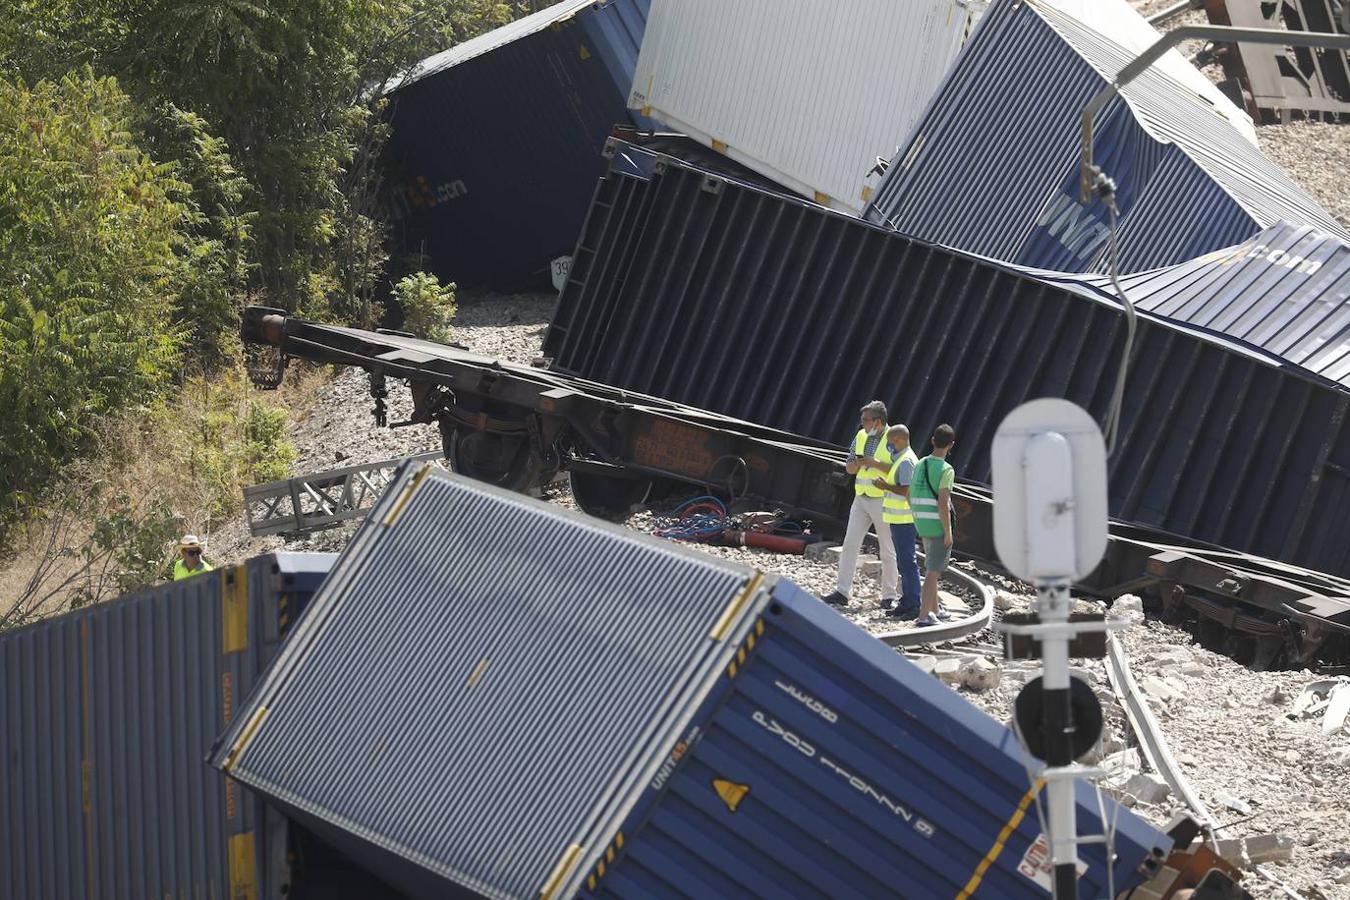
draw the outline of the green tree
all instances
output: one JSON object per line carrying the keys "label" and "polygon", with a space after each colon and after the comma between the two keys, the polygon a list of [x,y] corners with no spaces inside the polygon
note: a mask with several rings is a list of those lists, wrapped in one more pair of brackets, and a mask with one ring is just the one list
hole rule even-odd
{"label": "green tree", "polygon": [[115,82],[86,71],[32,86],[0,80],[0,272],[0,404],[0,494],[6,499],[0,522],[14,520],[66,459],[88,447],[103,415],[150,402],[175,370],[178,342],[169,327],[179,287],[186,208],[172,198],[186,189],[167,169],[152,162],[131,140],[132,107]]}

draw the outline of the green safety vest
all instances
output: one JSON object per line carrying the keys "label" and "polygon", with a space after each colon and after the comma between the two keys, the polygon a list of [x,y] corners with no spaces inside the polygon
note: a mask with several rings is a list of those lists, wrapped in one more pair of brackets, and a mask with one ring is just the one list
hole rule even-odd
{"label": "green safety vest", "polygon": [[[855,495],[879,498],[883,496],[883,491],[873,485],[873,481],[880,476],[880,470],[868,467],[859,469],[855,476]],[[892,461],[884,433],[876,450],[876,460],[885,465],[889,466]],[[854,456],[861,458],[865,452],[865,446],[868,435],[865,430],[860,429],[855,436],[854,445]]]}
{"label": "green safety vest", "polygon": [[[952,467],[942,459],[928,455],[917,463],[911,480],[909,500],[913,513],[916,532],[921,537],[935,538],[944,536],[938,508],[938,494],[933,488],[940,490],[943,477],[946,471]],[[931,479],[932,488],[928,485]]]}
{"label": "green safety vest", "polygon": [[181,558],[174,562],[173,573],[173,580],[176,581],[208,572],[212,571],[213,567],[203,559],[198,569],[188,569]]}
{"label": "green safety vest", "polygon": [[[914,517],[909,503],[904,496],[890,491],[886,491],[883,500],[883,522],[890,524],[909,524],[914,522]],[[907,447],[895,461],[888,474],[887,481],[893,484],[897,484],[898,470],[903,462],[908,460],[917,466],[917,458],[911,447]]]}

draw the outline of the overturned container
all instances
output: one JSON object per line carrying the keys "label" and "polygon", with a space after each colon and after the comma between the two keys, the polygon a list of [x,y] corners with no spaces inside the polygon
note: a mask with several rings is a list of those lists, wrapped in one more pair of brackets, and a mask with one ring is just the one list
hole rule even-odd
{"label": "overturned container", "polygon": [[[789,582],[425,466],[405,469],[362,526],[262,686],[214,750],[213,763],[276,802],[368,868],[413,895],[513,898],[662,895],[796,897],[953,895],[978,889],[989,896],[1045,896],[1044,853],[1025,756],[1010,731]],[[1112,846],[1085,845],[1084,894],[1127,889],[1150,872],[1171,841],[1136,817],[1082,789],[1078,814],[1088,834],[1114,822]]]}
{"label": "overturned container", "polygon": [[185,897],[253,898],[279,895],[291,888],[285,821],[253,794],[208,766],[204,759],[216,734],[230,724],[254,683],[333,562],[333,554],[283,553],[256,557],[246,563],[145,590],[0,634],[0,887],[0,898]]}
{"label": "overturned container", "polygon": [[937,91],[984,6],[984,0],[860,0],[839,4],[792,0],[744,0],[730,5],[718,0],[654,0],[627,103],[633,110],[652,117],[802,196],[844,212],[860,214],[871,194],[864,184],[870,169],[894,154]]}
{"label": "overturned container", "polygon": [[384,156],[389,175],[387,198],[394,223],[392,235],[403,255],[425,256],[429,269],[446,281],[511,287],[547,272],[552,261],[571,252],[596,180],[605,167],[599,152],[614,125],[647,124],[626,111],[625,102],[645,25],[648,0],[566,0],[425,59],[389,91],[389,140]]}
{"label": "overturned container", "polygon": [[[616,164],[602,181],[543,347],[557,371],[841,445],[856,432],[858,407],[879,397],[920,442],[943,421],[956,428],[955,466],[962,481],[989,483],[992,436],[1003,417],[1023,401],[1039,397],[1069,398],[1103,421],[1116,383],[1126,327],[1119,300],[1100,278],[1027,269],[936,246],[658,154],[642,175]],[[1125,522],[1339,575],[1350,570],[1350,399],[1344,270],[1339,238],[1314,229],[1285,227],[1204,260],[1128,279],[1128,291],[1142,305],[1124,395],[1119,442],[1109,465],[1111,514]],[[653,154],[615,141],[611,153]]]}
{"label": "overturned container", "polygon": [[[1079,163],[1084,131],[1083,112],[1093,97],[1160,36],[1123,0],[995,0],[981,19],[943,86],[891,161],[871,201],[866,217],[919,239],[1026,266],[1068,272],[1107,272],[1111,254],[1112,212],[1101,199],[1081,202]],[[1345,237],[1345,229],[1258,148],[1250,119],[1176,51],[1170,51],[1126,85],[1096,114],[1091,131],[1092,157],[1115,182],[1115,236],[1120,272],[1136,272],[1177,263],[1239,243],[1283,219]]]}

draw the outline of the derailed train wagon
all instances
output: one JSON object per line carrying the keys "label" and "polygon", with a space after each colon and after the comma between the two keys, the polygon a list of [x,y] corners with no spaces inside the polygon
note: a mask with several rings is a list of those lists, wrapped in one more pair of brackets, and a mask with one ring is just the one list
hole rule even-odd
{"label": "derailed train wagon", "polygon": [[[798,897],[954,895],[973,885],[989,896],[1045,896],[1038,869],[1043,846],[1025,759],[1012,733],[791,583],[427,466],[405,469],[367,518],[264,683],[217,746],[213,761],[232,776],[269,797],[370,869],[414,896],[536,898],[664,895]],[[1098,798],[1084,785],[1077,798],[1081,829],[1095,834],[1114,821],[1112,857],[1100,843],[1083,846],[1085,896],[1127,889],[1151,872],[1171,841],[1126,810]]]}
{"label": "derailed train wagon", "polygon": [[0,634],[0,897],[5,900],[156,897],[258,898],[292,893],[285,822],[255,795],[211,769],[203,760],[215,736],[228,725],[335,558],[331,553],[284,553],[256,557],[247,563],[149,589]]}
{"label": "derailed train wagon", "polygon": [[545,270],[553,259],[571,252],[594,180],[605,168],[599,152],[614,125],[644,122],[628,113],[625,103],[645,25],[648,0],[566,0],[422,61],[390,94],[390,136],[386,152],[394,240],[404,254],[425,254],[430,270],[449,282],[513,286]]}
{"label": "derailed train wagon", "polygon": [[[658,158],[649,178],[612,171],[600,183],[544,348],[559,371],[824,440],[843,442],[855,431],[857,408],[878,396],[922,439],[940,421],[953,423],[959,437],[954,461],[963,480],[989,482],[992,434],[1006,413],[1028,398],[1067,397],[1102,419],[1114,385],[1125,328],[1118,302],[1091,283],[1050,277],[924,242],[727,178],[669,157]],[[1111,514],[1121,520],[1337,574],[1350,574],[1350,441],[1350,390],[1329,378],[1335,367],[1312,371],[1245,339],[1145,312],[1133,348],[1118,446],[1110,461]]]}

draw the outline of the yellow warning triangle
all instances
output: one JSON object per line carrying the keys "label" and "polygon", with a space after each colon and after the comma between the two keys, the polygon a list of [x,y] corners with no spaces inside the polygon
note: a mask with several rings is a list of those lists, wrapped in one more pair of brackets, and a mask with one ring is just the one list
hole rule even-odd
{"label": "yellow warning triangle", "polygon": [[591,56],[590,52],[584,44],[581,44],[579,50],[580,60],[588,60]]}
{"label": "yellow warning triangle", "polygon": [[749,791],[748,785],[737,783],[722,779],[713,779],[712,783],[715,790],[731,812],[736,812],[738,805]]}

